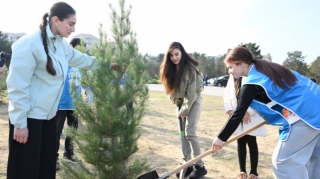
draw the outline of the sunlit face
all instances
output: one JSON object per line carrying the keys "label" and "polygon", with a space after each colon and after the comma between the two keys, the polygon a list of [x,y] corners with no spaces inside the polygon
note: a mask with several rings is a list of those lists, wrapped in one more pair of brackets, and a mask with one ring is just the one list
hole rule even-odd
{"label": "sunlit face", "polygon": [[229,74],[231,74],[236,78],[241,78],[239,77],[243,76],[244,68],[244,63],[240,63],[234,64],[236,63],[229,63],[227,62],[225,63],[227,68],[228,68]]}
{"label": "sunlit face", "polygon": [[76,16],[77,15],[70,15],[69,18],[67,18],[62,21],[59,20],[56,16],[52,18],[53,24],[51,31],[52,29],[52,31],[55,35],[59,35],[58,34],[66,38],[70,36],[72,32],[75,32]]}
{"label": "sunlit face", "polygon": [[181,51],[178,49],[177,48],[173,49],[170,53],[170,60],[176,65],[178,65],[180,63],[182,54],[181,55]]}

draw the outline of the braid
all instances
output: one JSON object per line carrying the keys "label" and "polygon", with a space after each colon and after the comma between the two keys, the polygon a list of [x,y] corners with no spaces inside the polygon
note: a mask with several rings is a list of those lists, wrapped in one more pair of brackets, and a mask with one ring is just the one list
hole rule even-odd
{"label": "braid", "polygon": [[53,67],[53,63],[51,58],[49,54],[47,38],[46,27],[47,23],[48,25],[47,17],[49,16],[48,13],[45,13],[43,16],[41,25],[40,26],[41,34],[43,42],[45,52],[46,52],[47,57],[47,61],[46,68],[48,73],[54,76],[56,75],[56,72],[54,68]]}

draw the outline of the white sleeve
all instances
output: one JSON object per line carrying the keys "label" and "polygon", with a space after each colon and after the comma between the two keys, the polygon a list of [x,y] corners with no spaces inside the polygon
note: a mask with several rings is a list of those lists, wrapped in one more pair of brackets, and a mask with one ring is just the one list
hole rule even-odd
{"label": "white sleeve", "polygon": [[68,51],[68,60],[69,66],[70,66],[82,69],[93,70],[99,68],[98,60],[94,56],[90,56],[81,52],[76,49],[72,48],[70,45],[66,45],[66,47]]}
{"label": "white sleeve", "polygon": [[236,94],[231,94],[235,91],[233,90],[234,86],[234,80],[232,75],[230,75],[228,80],[227,85],[224,92],[223,98],[224,102],[225,112],[226,114],[227,111],[234,110],[232,105],[233,95],[234,95]]}

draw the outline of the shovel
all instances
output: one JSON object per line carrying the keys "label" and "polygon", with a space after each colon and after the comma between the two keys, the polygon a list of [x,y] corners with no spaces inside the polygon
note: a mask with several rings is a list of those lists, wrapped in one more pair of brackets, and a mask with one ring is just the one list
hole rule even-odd
{"label": "shovel", "polygon": [[[211,149],[207,151],[192,159],[180,166],[168,172],[167,172],[160,177],[156,171],[152,171],[148,173],[142,175],[137,178],[138,179],[165,179],[177,172],[183,170],[181,169],[185,168],[195,162],[212,153],[213,153]],[[263,121],[258,124],[247,130],[235,136],[223,144],[222,147],[223,147],[244,136],[249,133],[266,124],[267,124],[267,121]]]}
{"label": "shovel", "polygon": [[[187,155],[185,147],[185,124],[181,117],[179,119],[179,125],[180,133],[179,131],[181,142],[183,155],[184,157],[184,161],[185,163],[187,159]],[[183,168],[180,172],[179,179],[184,179],[185,174],[186,172],[186,168]],[[178,112],[180,111],[181,107],[181,102],[179,101],[177,102],[178,108]]]}

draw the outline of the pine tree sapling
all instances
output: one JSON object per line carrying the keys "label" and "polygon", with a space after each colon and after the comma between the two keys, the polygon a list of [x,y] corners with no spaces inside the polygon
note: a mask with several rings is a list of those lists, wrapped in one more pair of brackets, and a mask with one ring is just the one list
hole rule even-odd
{"label": "pine tree sapling", "polygon": [[99,60],[100,68],[89,74],[84,71],[82,79],[82,85],[91,90],[94,95],[93,104],[86,104],[84,98],[74,98],[76,111],[84,125],[76,131],[72,129],[68,131],[73,137],[79,152],[79,156],[83,157],[83,162],[79,163],[79,167],[73,167],[64,163],[62,172],[60,176],[64,178],[103,178],[107,179],[126,178],[134,178],[143,172],[146,166],[144,161],[140,162],[132,156],[138,151],[137,141],[139,138],[139,125],[144,113],[146,100],[148,96],[147,80],[145,66],[143,60],[143,56],[138,53],[138,47],[135,36],[131,29],[129,16],[132,8],[125,10],[125,0],[119,0],[120,9],[118,13],[110,4],[111,11],[111,19],[113,23],[112,30],[112,42],[108,41],[106,34],[102,29],[102,24],[99,30],[99,41],[94,46],[89,55],[96,56]]}

